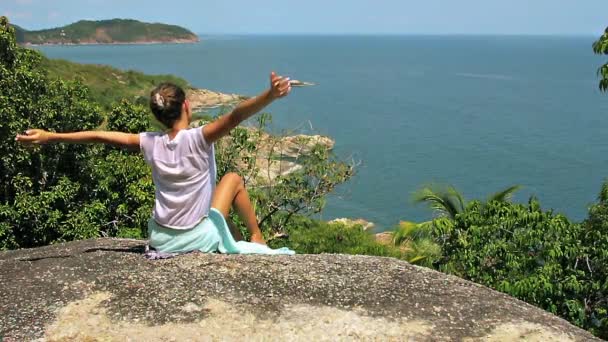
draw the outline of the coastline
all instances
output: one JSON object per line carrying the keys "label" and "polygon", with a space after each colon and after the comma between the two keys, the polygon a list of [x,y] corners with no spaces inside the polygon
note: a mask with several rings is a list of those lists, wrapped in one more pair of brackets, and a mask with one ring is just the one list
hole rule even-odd
{"label": "coastline", "polygon": [[84,46],[93,45],[146,45],[169,44],[193,44],[201,42],[200,38],[197,37],[196,39],[187,39],[161,40],[142,41],[124,42],[112,42],[108,43],[102,42],[81,42],[77,43],[67,42],[52,42],[39,44],[26,42],[18,44],[28,47],[43,46],[75,46],[86,45]]}
{"label": "coastline", "polygon": [[191,107],[193,112],[197,112],[220,107],[234,105],[241,101],[250,98],[247,96],[236,94],[227,94],[206,89],[200,88],[187,89],[187,98],[190,102]]}

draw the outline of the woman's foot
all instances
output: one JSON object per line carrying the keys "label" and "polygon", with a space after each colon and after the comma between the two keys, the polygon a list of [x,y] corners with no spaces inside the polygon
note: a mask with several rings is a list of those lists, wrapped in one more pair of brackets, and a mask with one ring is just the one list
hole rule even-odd
{"label": "woman's foot", "polygon": [[263,235],[252,235],[251,238],[251,242],[260,244],[265,245],[267,244],[262,236]]}

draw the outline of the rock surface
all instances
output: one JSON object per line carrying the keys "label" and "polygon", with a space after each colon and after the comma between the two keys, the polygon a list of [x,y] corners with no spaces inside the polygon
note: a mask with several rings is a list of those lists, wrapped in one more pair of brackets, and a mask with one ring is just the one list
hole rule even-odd
{"label": "rock surface", "polygon": [[375,234],[374,236],[376,241],[381,244],[390,246],[394,246],[393,240],[394,236],[393,232],[388,231],[390,232],[384,232]]}
{"label": "rock surface", "polygon": [[[255,161],[255,171],[250,174],[245,173],[242,175],[246,180],[248,186],[266,186],[271,183],[279,176],[284,176],[302,169],[301,158],[309,155],[315,146],[319,145],[328,150],[332,150],[335,144],[331,138],[319,135],[309,135],[299,134],[283,136],[279,135],[272,135],[253,127],[243,127],[248,130],[250,140],[256,144],[256,149],[252,154],[243,153],[237,158],[236,163],[240,170],[248,170],[247,161],[251,156]],[[232,139],[228,136],[221,139],[221,143],[216,144],[216,153],[221,154],[223,149],[229,148]],[[199,122],[194,122],[193,125],[198,126]]]}
{"label": "rock surface", "polygon": [[205,89],[190,89],[188,92],[187,97],[194,112],[203,110],[213,108],[224,106],[231,106],[247,98],[246,96],[234,94],[226,94]]}
{"label": "rock surface", "polygon": [[299,170],[302,168],[299,157],[308,155],[316,145],[320,145],[329,150],[333,149],[335,142],[329,137],[318,135],[305,135],[301,134],[285,136],[273,136],[261,131],[261,136],[255,154],[257,173],[247,182],[252,186],[260,185],[264,186],[270,183],[278,177],[286,175]]}
{"label": "rock surface", "polygon": [[332,340],[499,341],[519,340],[534,341],[595,341],[593,336],[544,311],[482,286],[390,258],[338,255],[242,256],[193,253],[168,260],[148,261],[142,257],[143,242],[135,240],[97,239],[56,245],[35,249],[0,252],[0,335],[7,341],[21,341],[41,338],[48,341],[132,340],[136,341],[191,340],[290,340],[303,341]]}
{"label": "rock surface", "polygon": [[363,230],[367,231],[373,229],[376,225],[372,222],[367,221],[361,218],[356,219],[344,218],[338,218],[327,222],[330,223],[336,223],[343,224],[347,226],[354,226],[359,225],[363,227]]}

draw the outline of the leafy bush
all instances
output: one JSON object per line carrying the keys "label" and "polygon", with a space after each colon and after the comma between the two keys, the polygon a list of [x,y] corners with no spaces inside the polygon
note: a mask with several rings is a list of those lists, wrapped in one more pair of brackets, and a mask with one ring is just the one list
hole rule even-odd
{"label": "leafy bush", "polygon": [[[77,81],[69,82],[58,79],[48,80],[45,70],[41,65],[42,56],[36,51],[21,48],[16,45],[13,29],[8,26],[7,19],[2,17],[0,23],[0,249],[40,246],[54,242],[108,235],[144,236],[141,231],[150,212],[154,194],[149,170],[141,158],[124,151],[109,147],[61,144],[53,144],[37,147],[25,147],[14,140],[15,135],[33,127],[41,127],[58,132],[95,129],[105,120],[98,105],[90,101],[88,89]],[[107,125],[112,128],[136,133],[148,126],[147,112],[144,108],[124,102],[115,108],[107,119]]]}
{"label": "leafy bush", "polygon": [[[608,55],[608,29],[607,27],[604,33],[597,41],[593,43],[593,49],[594,53],[602,55]],[[608,62],[599,68],[597,72],[601,79],[599,83],[599,89],[602,91],[608,91]]]}
{"label": "leafy bush", "polygon": [[590,210],[590,220],[582,224],[571,223],[565,216],[542,210],[537,200],[532,198],[527,205],[496,201],[486,203],[470,201],[465,210],[452,220],[444,218],[434,221],[434,235],[442,243],[443,256],[437,263],[439,270],[459,276],[509,294],[558,315],[602,337],[608,337],[608,302],[608,262],[608,226],[605,220],[608,206],[604,200]]}
{"label": "leafy bush", "polygon": [[[325,196],[330,193],[339,185],[347,181],[354,173],[354,166],[339,159],[326,147],[305,136],[290,140],[291,149],[299,152],[295,155],[289,155],[285,150],[284,136],[266,134],[265,130],[271,117],[269,114],[258,115],[257,128],[237,127],[229,135],[216,143],[216,153],[218,180],[227,172],[237,172],[245,179],[258,219],[259,226],[267,236],[285,230],[294,215],[311,215],[320,212],[325,205]],[[238,222],[235,216],[234,221]]]}
{"label": "leafy bush", "polygon": [[[604,183],[600,194],[598,203],[592,206],[589,210],[588,219],[583,222],[581,234],[579,237],[581,246],[585,246],[584,253],[580,255],[577,261],[587,267],[590,279],[587,280],[593,284],[593,291],[586,300],[586,308],[592,309],[585,312],[591,311],[591,322],[601,338],[608,339],[608,183]],[[588,306],[590,302],[593,306]]]}
{"label": "leafy bush", "polygon": [[442,251],[440,246],[435,240],[433,233],[433,227],[432,222],[417,223],[402,221],[398,226],[393,233],[393,241],[394,245],[400,248],[407,256],[407,260],[411,263],[427,267],[433,267],[433,265],[442,255]]}
{"label": "leafy bush", "polygon": [[374,236],[368,232],[363,230],[363,226],[356,226],[352,227],[337,223],[330,224],[326,222],[318,221],[301,216],[295,215],[290,223],[290,228],[287,229],[289,234],[288,238],[279,238],[269,241],[269,245],[274,248],[283,247],[288,247],[299,253],[316,254],[324,253],[370,255],[400,258],[405,258],[405,255],[397,248],[380,244],[376,242]]}
{"label": "leafy bush", "polygon": [[135,71],[125,71],[104,65],[81,64],[63,60],[43,58],[40,66],[45,69],[50,79],[60,79],[66,81],[79,81],[86,85],[89,90],[89,99],[94,102],[101,104],[104,109],[110,109],[115,103],[125,99],[147,106],[149,93],[157,84],[164,82],[172,82],[187,90],[190,86],[186,80],[172,75],[148,75]]}

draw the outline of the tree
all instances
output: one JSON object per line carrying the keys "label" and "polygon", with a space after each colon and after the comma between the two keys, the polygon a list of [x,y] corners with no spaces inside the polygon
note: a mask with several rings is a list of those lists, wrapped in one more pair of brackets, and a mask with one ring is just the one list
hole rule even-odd
{"label": "tree", "polygon": [[[321,212],[326,202],[326,196],[354,175],[354,165],[341,160],[334,155],[329,147],[308,136],[291,136],[271,135],[264,132],[271,118],[270,114],[263,114],[258,116],[257,127],[237,127],[229,135],[216,143],[217,156],[218,181],[227,172],[236,172],[244,176],[258,219],[258,223],[263,232],[270,236],[285,233],[294,215],[310,215]],[[233,217],[234,221],[238,221],[238,217]]]}
{"label": "tree", "polygon": [[80,181],[84,181],[82,170],[87,169],[87,161],[94,154],[84,146],[55,145],[28,150],[14,141],[15,135],[31,127],[47,127],[51,130],[60,131],[75,129],[92,129],[100,124],[102,117],[98,108],[86,101],[86,90],[77,83],[66,83],[61,81],[49,82],[38,66],[42,57],[37,52],[21,48],[16,45],[13,28],[9,26],[7,18],[3,16],[0,20],[0,175],[0,215],[1,237],[0,248],[25,247],[51,243],[62,237],[61,223],[74,208],[83,207],[77,204],[84,190]]}
{"label": "tree", "polygon": [[[594,53],[602,55],[608,55],[608,29],[607,27],[604,33],[598,40],[593,43],[593,49]],[[607,63],[599,67],[597,72],[601,79],[599,82],[599,89],[602,91],[608,91],[608,63]]]}
{"label": "tree", "polygon": [[445,216],[454,219],[459,214],[463,212],[465,207],[465,202],[461,193],[452,186],[448,186],[444,188],[439,188],[435,186],[426,186],[414,193],[414,202],[427,204],[438,216]]}
{"label": "tree", "polygon": [[[437,213],[439,217],[447,217],[451,219],[455,219],[457,215],[463,213],[467,205],[467,203],[461,193],[454,187],[450,185],[442,187],[431,185],[429,186],[425,186],[414,193],[414,202],[427,204],[431,209]],[[516,185],[515,186],[511,186],[488,197],[486,203],[497,201],[500,202],[509,202],[511,199],[513,194],[521,188],[520,186]]]}
{"label": "tree", "polygon": [[571,223],[565,216],[542,210],[540,204],[534,197],[526,205],[497,201],[486,202],[470,201],[464,211],[453,219],[442,218],[432,221],[432,231],[442,250],[442,256],[435,264],[438,269],[501,291],[560,316],[604,338],[608,336],[608,272],[608,233],[606,221],[608,211],[606,202],[601,202],[590,210],[590,219],[584,224]]}
{"label": "tree", "polygon": [[441,258],[442,254],[441,246],[437,243],[433,233],[433,221],[418,223],[401,221],[392,234],[393,238],[393,244],[401,249],[407,257],[406,260],[411,263],[428,267],[432,267],[437,260]]}
{"label": "tree", "polygon": [[580,240],[580,244],[587,247],[583,255],[582,253],[577,259],[589,271],[590,281],[596,285],[593,292],[586,298],[586,312],[591,316],[591,320],[595,329],[599,332],[599,336],[608,340],[608,182],[604,182],[596,204],[590,207],[588,218],[583,222]]}
{"label": "tree", "polygon": [[0,17],[0,249],[40,246],[56,242],[101,236],[145,236],[145,221],[149,216],[154,195],[149,170],[141,158],[130,153],[109,147],[61,144],[54,144],[31,148],[18,144],[13,138],[28,128],[41,127],[58,132],[96,129],[106,120],[109,127],[133,132],[145,128],[147,121],[145,109],[125,102],[117,106],[107,117],[101,113],[100,105],[90,101],[87,88],[77,81],[69,82],[57,79],[49,79],[40,64],[42,57],[38,52],[17,46],[13,30],[6,17]]}

